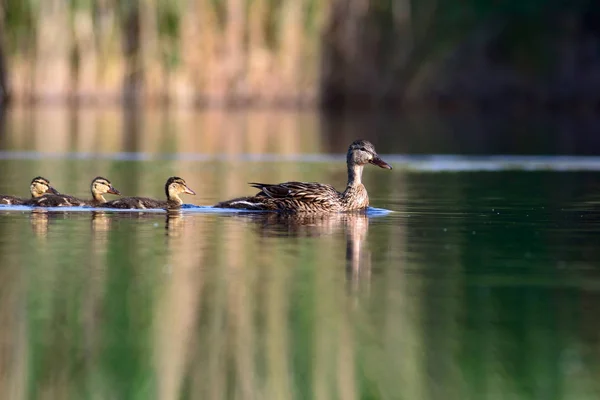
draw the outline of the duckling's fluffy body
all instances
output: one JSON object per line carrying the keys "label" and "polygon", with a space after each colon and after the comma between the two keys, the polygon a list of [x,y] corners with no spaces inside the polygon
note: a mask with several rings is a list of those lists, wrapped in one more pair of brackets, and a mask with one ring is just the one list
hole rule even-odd
{"label": "duckling's fluffy body", "polygon": [[1,195],[0,198],[0,204],[5,205],[22,205],[30,199],[7,195]]}
{"label": "duckling's fluffy body", "polygon": [[23,204],[38,207],[68,207],[73,206],[73,207],[89,205],[87,204],[91,201],[78,198],[73,196],[60,194],[61,195],[45,195],[38,198],[28,200]]}
{"label": "duckling's fluffy body", "polygon": [[[104,208],[127,209],[160,209],[169,208],[169,201],[163,201],[150,198],[142,197],[126,197],[117,199],[98,205]],[[179,207],[182,205],[176,202],[171,203],[171,207]]]}
{"label": "duckling's fluffy body", "polygon": [[166,201],[153,199],[145,197],[126,197],[110,201],[100,205],[100,207],[106,208],[125,209],[179,209],[183,203],[178,194],[188,194],[195,195],[195,192],[187,186],[186,182],[182,178],[176,177],[170,177],[165,184],[165,192],[167,199]]}
{"label": "duckling's fluffy body", "polygon": [[23,205],[27,202],[34,198],[38,198],[48,193],[50,193],[58,195],[60,193],[51,186],[49,181],[45,178],[39,176],[34,178],[31,182],[30,187],[31,198],[22,198],[14,196],[6,195],[0,195],[0,204],[7,205]]}
{"label": "duckling's fluffy body", "polygon": [[68,207],[91,206],[97,206],[106,202],[106,201],[102,194],[108,193],[113,194],[120,194],[105,177],[96,177],[91,184],[92,199],[90,200],[81,199],[73,196],[60,194],[59,195],[51,194],[47,194],[37,198],[31,199],[23,204],[36,207]]}

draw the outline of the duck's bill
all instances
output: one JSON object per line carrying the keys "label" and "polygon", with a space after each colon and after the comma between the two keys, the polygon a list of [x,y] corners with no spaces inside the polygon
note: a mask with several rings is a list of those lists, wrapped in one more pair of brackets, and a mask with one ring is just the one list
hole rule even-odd
{"label": "duck's bill", "polygon": [[60,193],[54,188],[50,186],[48,189],[48,192],[55,195],[59,195]]}
{"label": "duck's bill", "polygon": [[370,161],[370,163],[379,167],[382,168],[391,170],[392,168],[389,164],[382,160],[380,157],[376,156]]}
{"label": "duck's bill", "polygon": [[196,195],[196,193],[191,189],[187,186],[185,186],[184,191],[184,193],[192,195]]}
{"label": "duck's bill", "polygon": [[118,190],[113,187],[111,187],[108,191],[108,193],[117,195],[121,195],[121,194]]}

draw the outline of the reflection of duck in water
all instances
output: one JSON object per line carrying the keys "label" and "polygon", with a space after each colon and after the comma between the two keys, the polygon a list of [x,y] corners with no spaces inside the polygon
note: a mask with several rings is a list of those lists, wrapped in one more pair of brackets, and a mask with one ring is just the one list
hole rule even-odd
{"label": "reflection of duck in water", "polygon": [[350,282],[357,283],[361,275],[370,275],[371,267],[371,258],[370,251],[365,247],[364,242],[366,240],[369,226],[369,218],[363,214],[361,218],[353,218],[350,223],[347,219],[345,226],[346,240],[346,273]]}
{"label": "reflection of duck in water", "polygon": [[0,204],[7,205],[23,205],[28,201],[32,199],[40,197],[48,193],[57,195],[60,193],[54,189],[50,184],[49,180],[39,176],[34,178],[31,182],[30,187],[31,198],[29,199],[6,195],[0,195]]}
{"label": "reflection of duck in water", "polygon": [[297,214],[281,213],[243,213],[230,216],[230,218],[240,218],[249,219],[257,225],[261,236],[284,237],[315,237],[325,235],[330,235],[348,225],[355,224],[357,219],[366,219],[368,224],[368,218],[363,212],[353,212],[351,213],[334,213],[330,214],[316,213],[301,213]]}
{"label": "reflection of duck in water", "polygon": [[373,145],[365,140],[357,140],[350,145],[347,154],[348,182],[346,189],[340,193],[331,185],[312,182],[288,182],[276,184],[251,183],[253,187],[260,189],[259,193],[252,197],[244,197],[218,203],[214,207],[221,208],[227,208],[297,212],[336,212],[357,210],[366,208],[370,203],[366,189],[362,183],[362,174],[364,166],[369,163],[387,169],[393,168],[378,156]]}
{"label": "reflection of duck in water", "polygon": [[86,200],[67,195],[48,194],[28,201],[24,204],[36,207],[60,207],[83,206],[97,206],[107,201],[102,195],[107,193],[119,195],[121,193],[114,188],[108,180],[102,177],[96,177],[92,182],[90,187],[92,195],[92,200]]}
{"label": "reflection of duck in water", "polygon": [[364,243],[366,239],[370,220],[366,213],[360,212],[352,212],[350,213],[320,214],[251,213],[234,215],[228,218],[238,218],[249,219],[257,225],[260,236],[271,237],[315,237],[334,234],[340,231],[345,232],[346,242],[346,270],[349,281],[355,282],[364,275],[370,273],[370,252],[365,247]]}
{"label": "reflection of duck in water", "polygon": [[186,194],[195,195],[195,192],[187,186],[186,182],[182,178],[176,177],[170,177],[165,184],[166,201],[157,200],[143,197],[128,197],[117,199],[103,204],[100,206],[105,208],[128,209],[179,209],[183,203],[182,199],[178,196],[181,194]]}

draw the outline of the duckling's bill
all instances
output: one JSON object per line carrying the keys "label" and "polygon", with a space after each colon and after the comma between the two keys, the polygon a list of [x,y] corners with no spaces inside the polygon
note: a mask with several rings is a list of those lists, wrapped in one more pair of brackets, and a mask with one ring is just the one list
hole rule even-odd
{"label": "duckling's bill", "polygon": [[190,188],[186,185],[184,185],[184,193],[192,195],[196,195],[196,193]]}

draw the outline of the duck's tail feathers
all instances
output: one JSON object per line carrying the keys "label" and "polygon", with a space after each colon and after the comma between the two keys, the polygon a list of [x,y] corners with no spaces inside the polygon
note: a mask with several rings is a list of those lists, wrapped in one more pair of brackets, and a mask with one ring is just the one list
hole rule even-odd
{"label": "duck's tail feathers", "polygon": [[221,202],[214,205],[215,208],[245,209],[246,210],[268,210],[269,208],[262,202],[258,199],[254,197],[243,197]]}

